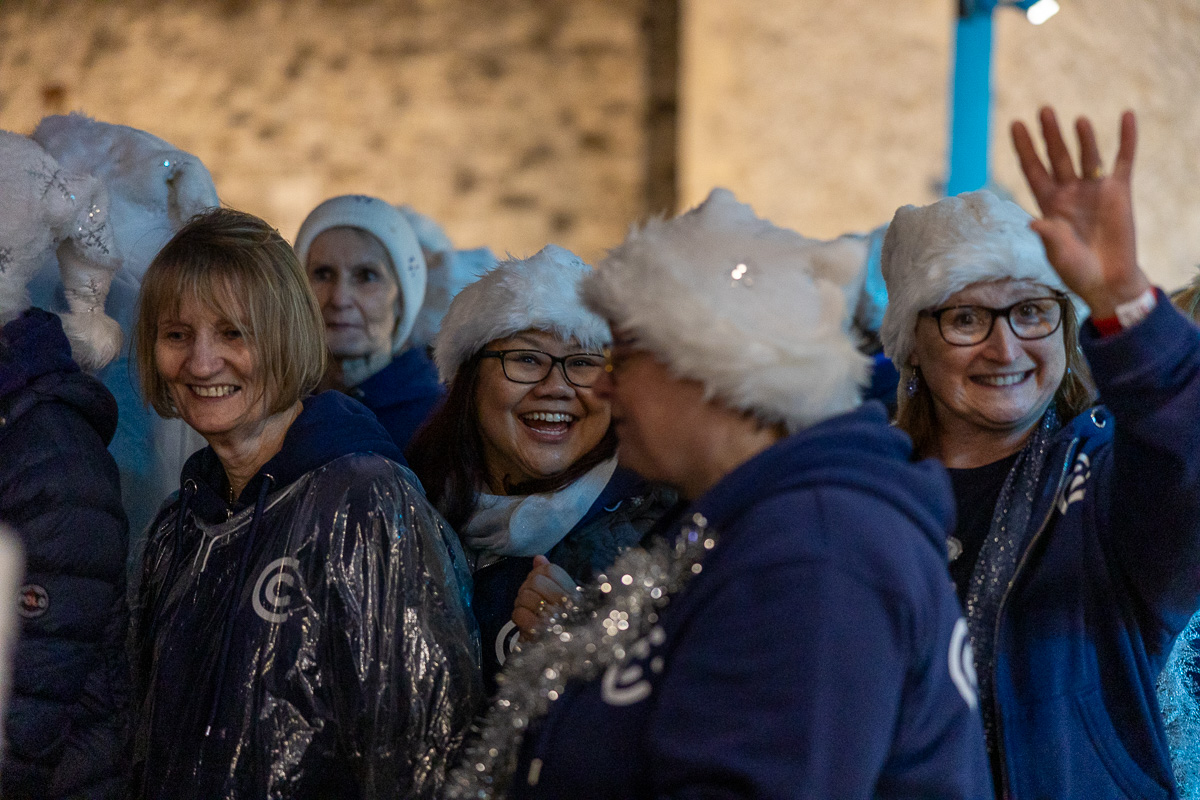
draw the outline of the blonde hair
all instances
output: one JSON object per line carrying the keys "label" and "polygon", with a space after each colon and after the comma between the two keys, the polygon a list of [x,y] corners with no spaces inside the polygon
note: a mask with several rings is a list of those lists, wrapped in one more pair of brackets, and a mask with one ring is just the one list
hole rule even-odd
{"label": "blonde hair", "polygon": [[192,218],[154,258],[143,277],[132,338],[143,396],[165,418],[179,416],[166,383],[156,367],[155,346],[160,318],[178,315],[183,301],[190,300],[236,325],[254,353],[255,367],[261,377],[269,414],[281,412],[314,390],[326,368],[324,327],[320,309],[292,247],[270,225],[255,216],[230,209],[213,209]]}
{"label": "blonde hair", "polygon": [[[932,394],[916,367],[905,364],[899,365],[900,381],[897,392],[898,402],[895,425],[908,434],[913,441],[914,453],[924,458],[933,454],[937,439],[938,428]],[[1052,401],[1061,420],[1070,420],[1087,409],[1094,403],[1096,395],[1090,371],[1078,340],[1079,321],[1073,303],[1067,301],[1062,320],[1062,332],[1066,353],[1066,373],[1056,392]],[[912,397],[908,395],[907,386],[916,377],[916,390]]]}
{"label": "blonde hair", "polygon": [[1175,306],[1195,322],[1200,322],[1200,274],[1198,274],[1187,286],[1172,293],[1170,299]]}

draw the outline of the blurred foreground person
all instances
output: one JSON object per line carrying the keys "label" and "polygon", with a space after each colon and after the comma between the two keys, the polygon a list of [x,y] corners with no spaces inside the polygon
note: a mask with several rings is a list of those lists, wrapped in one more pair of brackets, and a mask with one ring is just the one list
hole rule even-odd
{"label": "blurred foreground person", "polygon": [[[23,136],[0,133],[0,522],[16,531],[25,553],[26,568],[19,593],[3,594],[21,615],[0,775],[0,794],[5,798],[124,798],[128,768],[129,684],[125,642],[128,618],[125,596],[125,563],[128,541],[117,467],[107,448],[117,426],[117,407],[109,390],[79,367],[102,368],[120,348],[120,330],[103,312],[108,282],[115,268],[103,190],[93,179],[64,171],[39,146]],[[71,310],[60,317],[30,306],[27,282],[43,264],[57,260],[61,286],[72,298]]]}
{"label": "blurred foreground person", "polygon": [[[903,370],[897,425],[912,435],[918,454],[940,458],[950,470],[959,510],[958,528],[948,542],[950,570],[967,612],[997,795],[1018,800],[1051,797],[1164,798],[1177,796],[1155,693],[1156,681],[1174,641],[1200,603],[1200,332],[1153,290],[1137,263],[1130,187],[1136,134],[1132,113],[1122,119],[1120,148],[1111,175],[1104,174],[1091,125],[1083,118],[1076,124],[1083,157],[1077,173],[1052,111],[1040,114],[1050,165],[1044,166],[1024,125],[1015,123],[1013,134],[1021,165],[1045,218],[1035,221],[1013,204],[986,192],[968,193],[921,208],[901,207],[887,232],[882,262],[890,300],[881,333],[887,355]],[[1088,305],[1092,318],[1080,327],[1069,291]],[[1090,408],[1088,366],[1106,406]]]}
{"label": "blurred foreground person", "polygon": [[372,410],[402,452],[443,395],[435,370],[423,347],[410,345],[410,337],[426,292],[426,266],[422,250],[410,225],[398,210],[381,199],[360,195],[347,195],[329,199],[314,209],[303,223],[296,239],[296,251],[321,308],[330,360],[321,386],[346,392]]}
{"label": "blurred foreground person", "polygon": [[945,575],[944,540],[953,509],[944,470],[934,462],[912,463],[908,437],[890,428],[879,403],[855,410],[868,363],[848,335],[845,296],[834,282],[816,278],[828,247],[760,219],[725,190],[716,189],[701,206],[671,221],[653,221],[630,234],[584,282],[584,299],[614,330],[610,372],[595,387],[611,402],[622,462],[647,478],[671,484],[691,501],[682,532],[625,554],[589,587],[579,608],[552,618],[537,640],[511,658],[495,705],[451,782],[450,797],[585,798],[686,797],[802,798],[985,798],[991,795],[964,619]]}
{"label": "blurred foreground person", "polygon": [[185,463],[179,493],[164,506],[150,532],[134,620],[135,697],[140,713],[133,766],[137,798],[317,798],[434,797],[479,697],[477,636],[469,607],[469,573],[453,533],[427,502],[388,434],[362,405],[336,391],[310,396],[325,367],[321,314],[292,249],[260,219],[220,209],[191,220],[156,257],[142,281],[135,345],[145,394],[160,414],[180,416],[210,443]]}
{"label": "blurred foreground person", "polygon": [[414,442],[408,454],[432,501],[456,530],[474,563],[474,607],[483,636],[484,674],[489,693],[494,690],[494,678],[518,638],[520,618],[514,619],[514,604],[531,567],[552,603],[611,564],[621,551],[635,544],[677,499],[671,489],[651,486],[629,470],[618,468],[608,400],[598,396],[593,387],[604,374],[603,348],[611,341],[606,323],[581,305],[577,287],[590,268],[571,252],[551,244],[533,257],[506,261],[457,295],[442,325],[435,352],[441,374],[451,385],[447,401]]}

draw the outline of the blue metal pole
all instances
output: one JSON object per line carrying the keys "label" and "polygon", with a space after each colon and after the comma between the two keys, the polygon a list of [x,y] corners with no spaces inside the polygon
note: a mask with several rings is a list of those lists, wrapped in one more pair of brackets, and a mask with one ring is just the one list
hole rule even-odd
{"label": "blue metal pole", "polygon": [[992,22],[991,11],[986,11],[959,18],[956,25],[949,166],[946,193],[952,195],[985,187],[989,182]]}

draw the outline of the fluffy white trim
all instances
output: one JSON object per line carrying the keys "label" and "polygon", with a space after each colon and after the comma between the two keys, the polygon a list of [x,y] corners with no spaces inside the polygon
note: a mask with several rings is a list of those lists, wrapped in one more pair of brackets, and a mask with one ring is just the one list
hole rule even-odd
{"label": "fluffy white trim", "polygon": [[547,330],[566,340],[575,338],[584,349],[595,350],[611,343],[611,334],[604,320],[584,307],[579,296],[580,281],[592,271],[579,257],[564,248],[550,244],[528,259],[507,259],[457,294],[450,306],[435,343],[434,358],[441,380],[450,382],[462,364],[491,341],[528,330]]}
{"label": "fluffy white trim", "polygon": [[815,241],[757,217],[750,207],[738,202],[729,190],[718,188],[698,207],[672,220],[653,220],[634,230],[602,261],[583,287],[584,302],[609,320],[614,330],[628,331],[679,376],[700,381],[710,395],[732,408],[753,412],[767,422],[781,422],[794,432],[857,406],[870,359],[858,352],[848,331],[847,295],[841,279],[856,273],[849,265],[862,262],[862,244],[851,240]]}
{"label": "fluffy white trim", "polygon": [[[122,261],[120,273],[138,284],[153,257],[191,217],[220,203],[209,172],[198,158],[143,130],[97,121],[79,113],[44,117],[31,136],[67,170],[96,177],[105,187],[109,197],[109,221]],[[133,315],[109,308],[118,319]]]}
{"label": "fluffy white trim", "polygon": [[882,273],[887,285],[888,304],[879,333],[887,356],[899,367],[906,365],[915,343],[915,330],[919,312],[941,304],[953,294],[973,284],[1007,279],[1032,281],[1065,294],[1067,289],[1047,260],[1041,239],[1028,227],[1032,217],[1014,203],[983,189],[950,197],[922,207],[907,205],[898,209],[886,233],[881,258]]}
{"label": "fluffy white trim", "polygon": [[394,333],[392,353],[400,352],[406,345],[425,297],[427,275],[425,259],[415,233],[403,215],[395,207],[380,199],[363,195],[343,195],[326,200],[315,208],[303,222],[297,235],[294,247],[301,264],[306,266],[309,247],[319,234],[333,227],[355,227],[369,232],[381,242],[390,256],[403,301],[401,318]]}
{"label": "fluffy white trim", "polygon": [[64,327],[71,342],[73,356],[83,369],[96,370],[114,357],[121,347],[120,327],[105,314],[105,302],[114,273],[121,262],[108,220],[108,197],[101,182],[90,176],[67,171],[32,139],[7,132],[0,132],[0,223],[0,324],[10,321],[30,305],[28,282],[43,267],[57,262],[70,311],[63,315]]}

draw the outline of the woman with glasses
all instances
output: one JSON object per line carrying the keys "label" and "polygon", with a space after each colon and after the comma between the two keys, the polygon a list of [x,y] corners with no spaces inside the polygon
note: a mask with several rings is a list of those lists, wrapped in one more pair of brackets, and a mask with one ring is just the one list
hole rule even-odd
{"label": "woman with glasses", "polygon": [[[949,469],[958,508],[957,528],[947,542],[950,572],[967,614],[996,794],[1003,797],[1177,797],[1154,685],[1176,638],[1200,600],[1200,334],[1151,287],[1136,260],[1130,184],[1136,132],[1132,113],[1122,119],[1120,148],[1110,176],[1104,173],[1090,122],[1076,122],[1082,160],[1077,172],[1051,109],[1040,114],[1050,167],[1043,164],[1024,125],[1012,127],[1019,160],[1045,218],[1034,221],[1014,204],[982,191],[897,211],[884,244],[882,265],[890,300],[881,331],[886,353],[902,369],[897,425],[912,435],[917,454],[939,458]],[[1074,299],[1090,308],[1091,320],[1078,324]],[[1092,376],[1105,406],[1092,407]]]}
{"label": "woman with glasses", "polygon": [[491,692],[494,678],[521,632],[512,614],[523,581],[530,576],[529,593],[542,589],[535,606],[556,601],[611,563],[620,551],[636,543],[675,500],[670,490],[650,487],[632,473],[618,468],[609,404],[592,389],[604,371],[604,348],[611,342],[607,324],[580,304],[577,285],[591,269],[571,252],[551,244],[529,259],[505,261],[459,294],[451,304],[435,344],[435,360],[443,380],[450,384],[446,401],[418,434],[406,454],[434,504],[456,530],[474,563],[475,609],[483,637],[485,685]]}

